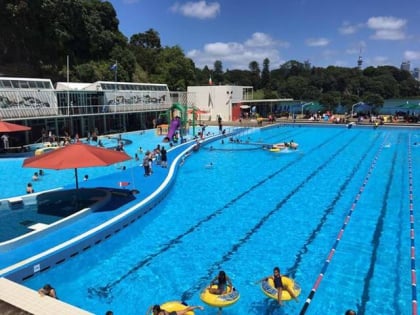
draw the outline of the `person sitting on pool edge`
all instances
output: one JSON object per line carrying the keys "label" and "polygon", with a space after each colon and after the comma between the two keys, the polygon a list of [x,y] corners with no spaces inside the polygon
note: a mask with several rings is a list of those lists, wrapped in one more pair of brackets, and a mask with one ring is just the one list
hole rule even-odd
{"label": "person sitting on pool edge", "polygon": [[[161,308],[160,305],[155,305],[151,308],[152,310],[152,314],[155,315],[183,315],[187,313],[196,309],[203,310],[204,310],[204,307],[202,306],[188,306],[183,310],[177,311],[173,311],[169,312]],[[145,314],[149,314],[150,312],[150,308],[147,313]]]}
{"label": "person sitting on pool edge", "polygon": [[268,279],[272,279],[274,283],[274,287],[277,289],[277,297],[279,305],[282,305],[282,293],[283,289],[286,289],[289,293],[292,298],[297,302],[298,302],[298,300],[292,289],[287,286],[284,286],[281,279],[282,275],[281,275],[279,267],[275,267],[273,271],[273,275],[266,277],[259,281],[267,281]]}
{"label": "person sitting on pool edge", "polygon": [[50,296],[50,297],[58,299],[55,289],[49,284],[45,284],[43,288],[39,289],[38,291],[41,296]]}
{"label": "person sitting on pool edge", "polygon": [[[217,276],[210,282],[210,285],[208,289],[210,293],[219,295],[227,292],[227,286],[233,287],[232,283],[230,279],[222,269]],[[216,285],[217,287],[216,288],[212,287],[212,286]]]}

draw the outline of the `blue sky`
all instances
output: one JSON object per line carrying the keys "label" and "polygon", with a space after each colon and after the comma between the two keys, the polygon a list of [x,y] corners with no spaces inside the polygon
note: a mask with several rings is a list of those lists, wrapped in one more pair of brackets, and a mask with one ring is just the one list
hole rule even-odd
{"label": "blue sky", "polygon": [[264,58],[269,58],[271,71],[289,60],[308,61],[314,66],[325,67],[330,65],[348,67],[355,67],[360,51],[363,58],[363,67],[385,65],[400,67],[402,61],[410,61],[412,69],[420,66],[420,0],[250,0],[226,0],[206,1],[202,0],[180,1],[158,0],[110,0],[116,10],[120,25],[120,31],[129,38],[134,34],[144,32],[151,28],[159,32],[162,46],[180,46],[186,55],[192,59],[200,69],[206,65],[212,69],[215,60],[222,61],[223,69],[247,69],[250,61],[257,61],[262,69]]}

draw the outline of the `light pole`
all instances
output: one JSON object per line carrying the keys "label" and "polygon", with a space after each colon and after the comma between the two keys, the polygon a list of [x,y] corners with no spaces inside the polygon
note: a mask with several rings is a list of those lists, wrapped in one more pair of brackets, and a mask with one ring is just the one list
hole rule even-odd
{"label": "light pole", "polygon": [[304,117],[303,113],[304,115],[304,107],[310,105],[314,104],[312,103],[314,102],[310,102],[302,104],[302,112],[301,110],[302,118]]}

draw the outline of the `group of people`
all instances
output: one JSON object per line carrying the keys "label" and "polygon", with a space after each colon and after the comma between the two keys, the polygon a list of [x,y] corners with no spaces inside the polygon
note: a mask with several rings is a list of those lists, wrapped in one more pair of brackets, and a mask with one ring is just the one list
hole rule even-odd
{"label": "group of people", "polygon": [[[32,177],[32,181],[34,181],[34,182],[39,180],[39,177],[44,175],[44,171],[42,169],[38,171],[40,172],[35,172]],[[35,191],[31,182],[28,182],[26,188],[26,193],[29,194],[34,193]]]}
{"label": "group of people", "polygon": [[153,165],[154,161],[157,165],[159,165],[163,168],[167,168],[167,152],[164,146],[160,147],[159,143],[156,148],[155,147],[152,151],[148,150],[147,150],[143,158],[142,164],[144,169],[144,176],[150,176],[153,172]]}

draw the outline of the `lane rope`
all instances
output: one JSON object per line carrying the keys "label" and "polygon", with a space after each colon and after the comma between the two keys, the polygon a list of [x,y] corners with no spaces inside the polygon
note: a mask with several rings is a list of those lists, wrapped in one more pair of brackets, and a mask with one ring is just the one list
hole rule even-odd
{"label": "lane rope", "polygon": [[415,233],[415,227],[414,223],[415,221],[414,213],[413,190],[413,171],[412,158],[411,141],[411,137],[409,137],[408,146],[408,167],[409,201],[409,208],[410,230],[410,251],[411,273],[411,280],[412,302],[412,314],[417,315],[418,313],[417,293],[416,282],[416,266]]}
{"label": "lane rope", "polygon": [[387,138],[386,138],[381,145],[373,160],[360,188],[355,197],[342,226],[338,234],[335,242],[332,247],[322,268],[308,296],[299,314],[304,315],[306,312],[325,274],[339,244],[344,233],[345,229],[350,221],[351,216],[355,209],[358,201],[364,190],[372,174],[375,167],[376,167],[376,163],[382,151]]}

